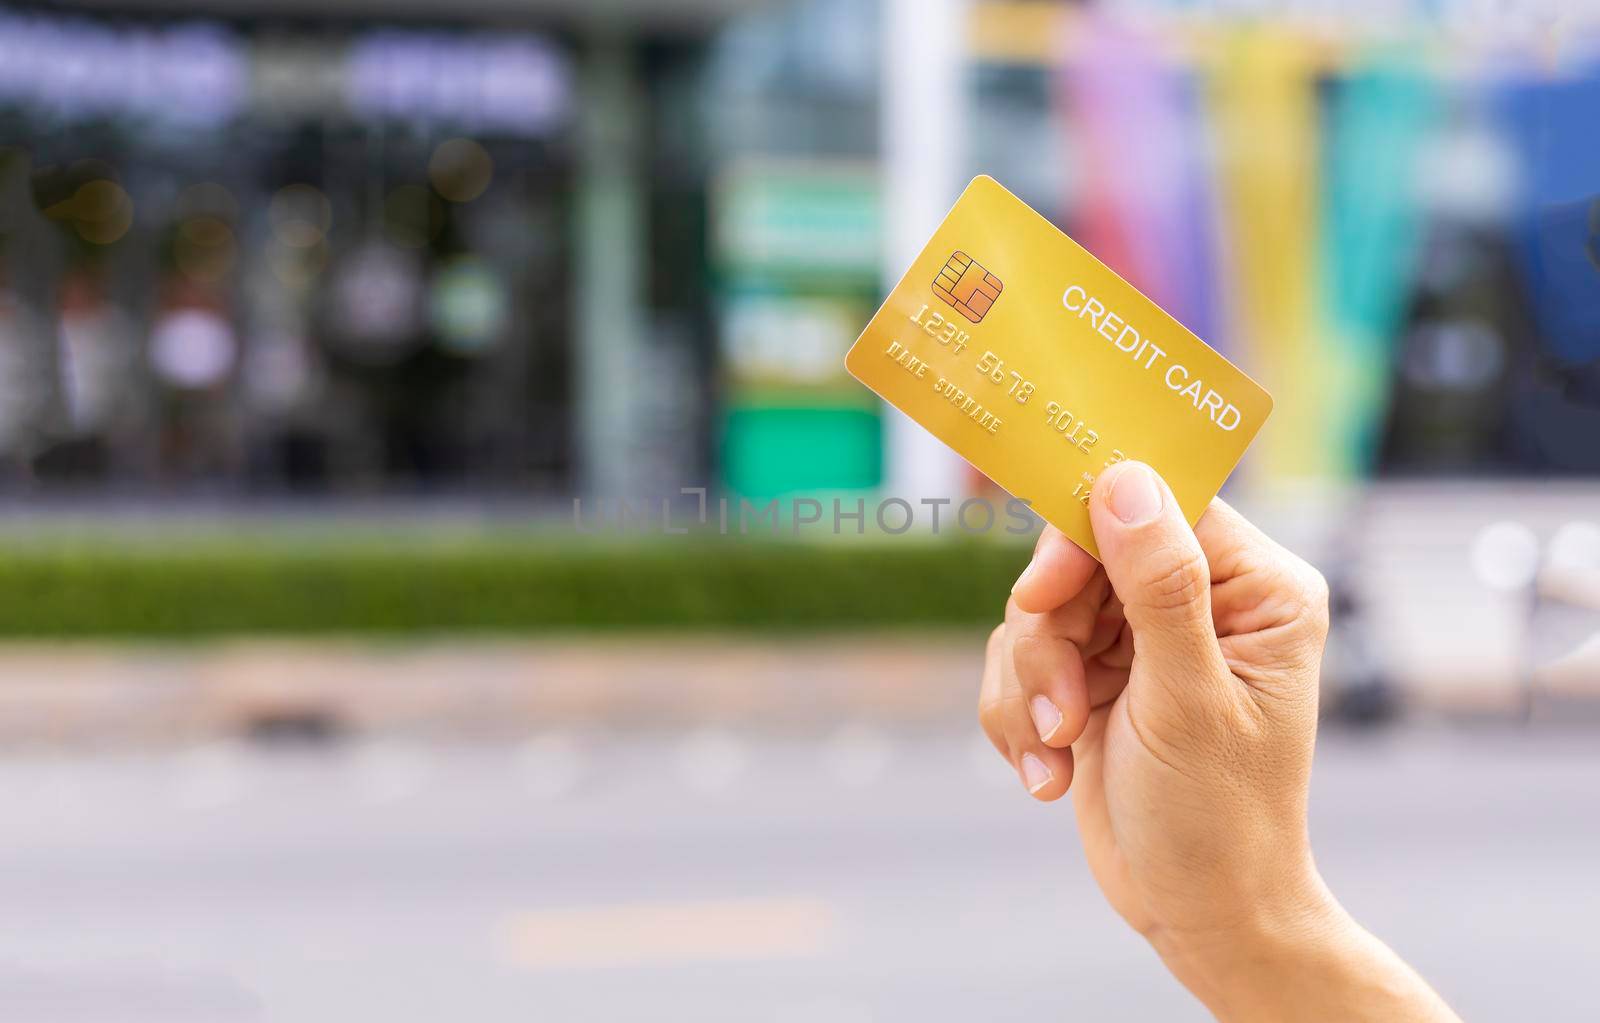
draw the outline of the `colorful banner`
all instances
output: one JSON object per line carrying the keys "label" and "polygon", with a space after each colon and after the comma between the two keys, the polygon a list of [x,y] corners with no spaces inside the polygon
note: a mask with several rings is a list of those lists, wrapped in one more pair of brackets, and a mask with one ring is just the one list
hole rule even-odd
{"label": "colorful banner", "polygon": [[1416,50],[1385,49],[1363,59],[1331,87],[1325,138],[1321,247],[1322,363],[1331,371],[1323,387],[1340,398],[1324,408],[1329,470],[1337,476],[1359,477],[1374,468],[1393,356],[1421,245],[1422,217],[1418,199],[1423,148],[1435,138],[1443,106],[1433,79],[1417,68]]}
{"label": "colorful banner", "polygon": [[1206,71],[1206,104],[1212,128],[1223,236],[1227,239],[1238,362],[1281,400],[1251,455],[1249,467],[1273,479],[1325,476],[1331,465],[1325,430],[1337,393],[1329,387],[1330,367],[1318,335],[1319,190],[1320,186],[1316,53],[1303,37],[1264,29],[1245,29],[1209,51],[1213,61]]}

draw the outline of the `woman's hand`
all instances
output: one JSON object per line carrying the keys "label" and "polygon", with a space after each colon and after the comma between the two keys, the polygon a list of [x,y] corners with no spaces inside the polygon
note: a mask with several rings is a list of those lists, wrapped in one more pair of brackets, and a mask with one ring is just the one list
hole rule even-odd
{"label": "woman's hand", "polygon": [[[1167,486],[1145,465],[1130,462],[1111,467],[1096,483],[1089,509],[1104,568],[1058,532],[1048,528],[989,642],[979,716],[990,738],[1035,798],[1051,802],[1071,790],[1087,862],[1113,908],[1151,942],[1175,975],[1224,1019],[1455,1019],[1411,970],[1353,923],[1328,893],[1313,864],[1306,824],[1307,793],[1318,710],[1318,677],[1327,624],[1327,588],[1319,574],[1218,500],[1191,531]],[[1329,1002],[1330,984],[1347,998]]]}

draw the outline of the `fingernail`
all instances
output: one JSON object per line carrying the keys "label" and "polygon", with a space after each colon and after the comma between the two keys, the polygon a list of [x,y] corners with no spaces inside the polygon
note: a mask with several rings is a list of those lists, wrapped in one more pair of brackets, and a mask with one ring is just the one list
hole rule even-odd
{"label": "fingernail", "polygon": [[1062,718],[1060,710],[1049,698],[1043,695],[1035,695],[1030,702],[1030,711],[1041,739],[1048,741],[1061,724]]}
{"label": "fingernail", "polygon": [[1036,561],[1031,560],[1013,585],[1011,592],[1014,594],[1018,588],[1022,586],[1034,573],[1036,569]]}
{"label": "fingernail", "polygon": [[1115,479],[1109,499],[1110,508],[1120,520],[1129,525],[1137,525],[1154,519],[1162,510],[1163,498],[1160,487],[1152,471],[1142,464],[1135,463],[1128,466]]}
{"label": "fingernail", "polygon": [[1030,794],[1036,793],[1051,781],[1052,775],[1050,771],[1039,757],[1031,753],[1025,753],[1022,758],[1022,771],[1025,783]]}

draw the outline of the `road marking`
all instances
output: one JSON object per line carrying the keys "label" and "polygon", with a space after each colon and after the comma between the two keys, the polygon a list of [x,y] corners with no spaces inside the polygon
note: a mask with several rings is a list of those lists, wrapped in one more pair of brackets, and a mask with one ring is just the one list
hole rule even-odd
{"label": "road marking", "polygon": [[373,742],[358,749],[350,761],[349,778],[354,794],[362,801],[376,805],[397,803],[415,795],[427,784],[432,770],[430,754],[425,749]]}
{"label": "road marking", "polygon": [[746,745],[739,737],[728,731],[716,728],[706,728],[691,734],[683,739],[678,751],[677,759],[681,779],[691,790],[704,794],[715,794],[729,791],[740,781],[746,772],[748,757]]}
{"label": "road marking", "polygon": [[574,735],[564,732],[549,732],[529,738],[514,753],[515,771],[527,793],[537,798],[555,799],[565,795],[577,788],[584,776],[585,760],[582,745]]}
{"label": "road marking", "polygon": [[205,811],[220,809],[240,801],[245,796],[244,751],[236,745],[227,743],[214,743],[188,749],[174,758],[173,797],[178,806],[186,810]]}
{"label": "road marking", "polygon": [[831,775],[842,784],[853,787],[862,787],[881,781],[887,774],[894,758],[893,744],[884,729],[865,722],[847,722],[839,727],[824,743],[822,751],[823,762]]}
{"label": "road marking", "polygon": [[505,960],[531,970],[570,970],[675,965],[695,963],[791,960],[820,957],[832,946],[837,930],[837,915],[832,903],[807,897],[670,903],[638,903],[532,911],[513,915],[501,929],[500,944]]}

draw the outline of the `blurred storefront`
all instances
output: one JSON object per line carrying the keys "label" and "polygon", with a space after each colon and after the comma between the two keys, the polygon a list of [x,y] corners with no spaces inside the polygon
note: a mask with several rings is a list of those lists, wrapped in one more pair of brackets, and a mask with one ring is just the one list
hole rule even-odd
{"label": "blurred storefront", "polygon": [[1245,467],[1244,484],[1356,484],[1379,476],[1600,475],[1595,233],[1600,157],[1589,130],[1600,64],[1583,20],[1479,23],[1464,3],[1340,24],[1286,10],[1252,19],[1146,3],[1090,6],[1021,0],[614,3],[269,5],[220,0],[194,14],[144,2],[0,11],[0,231],[0,451],[11,490],[381,493],[658,494],[705,482],[747,495],[874,489],[949,495],[982,482],[844,375],[840,357],[884,290],[972,172],[996,176],[1287,399]]}
{"label": "blurred storefront", "polygon": [[373,12],[348,3],[287,13],[277,5],[218,4],[198,16],[134,2],[85,11],[0,10],[0,205],[0,461],[6,488],[87,494],[142,492],[373,494],[438,490],[549,496],[703,477],[709,441],[709,282],[704,247],[707,171],[695,84],[710,34],[726,11],[713,4],[596,14],[563,4]]}

